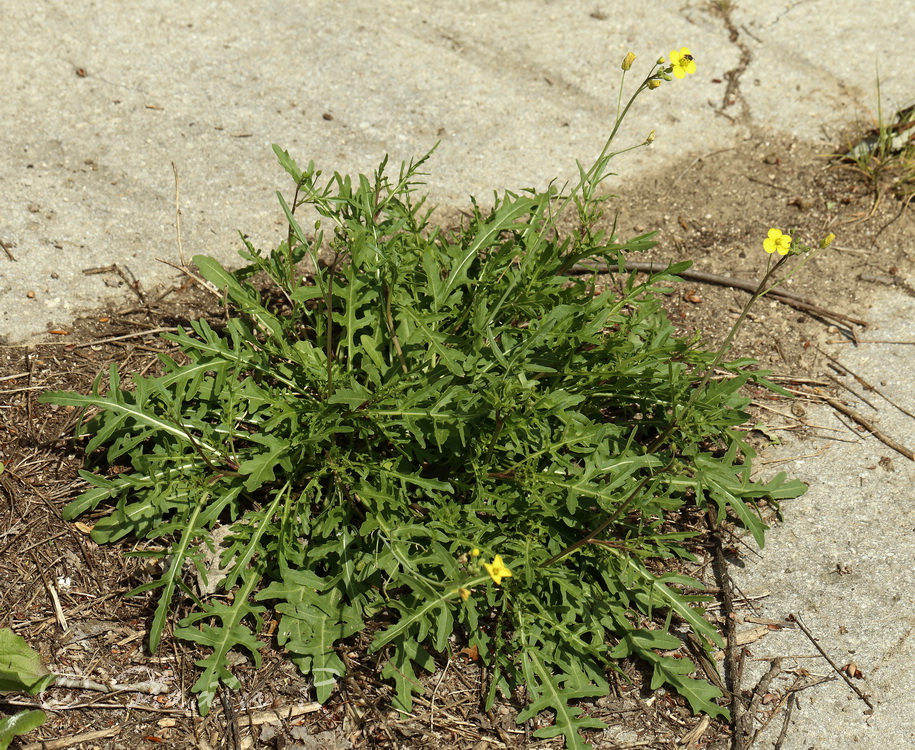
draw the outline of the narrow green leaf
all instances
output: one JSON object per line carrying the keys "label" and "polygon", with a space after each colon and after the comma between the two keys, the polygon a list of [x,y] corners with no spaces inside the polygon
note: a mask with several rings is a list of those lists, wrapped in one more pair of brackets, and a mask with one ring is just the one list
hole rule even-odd
{"label": "narrow green leaf", "polygon": [[490,246],[502,232],[512,229],[518,220],[530,211],[539,201],[535,199],[523,198],[509,194],[509,198],[498,208],[492,220],[481,228],[458,260],[456,264],[449,269],[449,274],[441,294],[443,299],[447,299],[457,285],[464,282],[467,278],[467,272],[472,262],[482,250]]}
{"label": "narrow green leaf", "polygon": [[298,168],[294,159],[289,155],[288,151],[284,150],[277,144],[272,144],[272,148],[280,164],[286,172],[290,174],[295,182],[300,183],[302,176],[302,171]]}
{"label": "narrow green leaf", "polygon": [[616,553],[611,551],[626,568],[649,587],[653,595],[657,597],[658,605],[671,609],[688,622],[696,633],[709,639],[720,648],[724,648],[724,642],[721,635],[702,615],[701,611],[691,605],[686,598],[668,586],[658,577],[651,573],[636,557]]}
{"label": "narrow green leaf", "polygon": [[179,540],[170,550],[171,564],[162,578],[158,581],[162,586],[149,634],[149,649],[153,654],[157,651],[161,634],[165,626],[166,619],[169,613],[175,588],[183,572],[188,549],[190,545],[201,531],[197,527],[197,518],[205,505],[206,495],[194,507],[191,516],[185,523],[183,532]]}

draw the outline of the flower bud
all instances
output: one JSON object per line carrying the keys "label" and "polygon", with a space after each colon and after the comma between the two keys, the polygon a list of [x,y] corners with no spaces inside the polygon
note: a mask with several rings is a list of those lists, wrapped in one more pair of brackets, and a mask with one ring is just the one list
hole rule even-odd
{"label": "flower bud", "polygon": [[666,61],[664,57],[662,56],[663,57],[659,57],[656,63],[658,65],[664,65]]}
{"label": "flower bud", "polygon": [[655,131],[651,130],[647,137],[645,141],[645,144],[649,144],[653,142],[655,139]]}
{"label": "flower bud", "polygon": [[622,63],[621,67],[624,72],[630,70],[632,65],[636,58],[635,53],[629,52]]}
{"label": "flower bud", "polygon": [[648,88],[650,89],[654,89],[658,88],[661,84],[661,81],[657,79],[653,79],[648,82]]}
{"label": "flower bud", "polygon": [[835,233],[830,233],[820,241],[819,246],[822,250],[826,248],[834,241],[835,237]]}

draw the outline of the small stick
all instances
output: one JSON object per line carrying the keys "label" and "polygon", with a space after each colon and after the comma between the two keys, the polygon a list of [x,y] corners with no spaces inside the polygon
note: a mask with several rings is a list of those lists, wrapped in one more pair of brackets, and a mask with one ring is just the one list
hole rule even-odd
{"label": "small stick", "polygon": [[829,384],[824,381],[815,379],[795,377],[796,376],[782,376],[772,375],[767,378],[768,380],[779,383],[783,382],[799,384],[807,384],[821,386]]}
{"label": "small stick", "polygon": [[850,677],[837,666],[815,639],[802,621],[799,615],[792,613],[788,615],[787,619],[796,623],[810,641],[839,676],[841,676],[846,683],[852,690],[869,708],[872,713],[875,707],[866,695],[852,682]]}
{"label": "small stick", "polygon": [[[798,693],[804,690],[819,686],[827,682],[831,682],[837,679],[835,675],[826,675],[828,676],[823,676],[816,681],[801,685],[797,682],[793,685],[786,689],[788,693]],[[820,658],[816,655],[805,656],[799,655],[794,655],[787,658],[797,659],[806,658]]]}
{"label": "small stick", "polygon": [[153,695],[159,695],[168,692],[168,686],[161,682],[150,681],[134,683],[114,684],[109,685],[84,678],[77,678],[61,676],[57,676],[52,686],[93,691],[107,693],[138,692]]}
{"label": "small stick", "polygon": [[160,258],[155,259],[180,271],[197,283],[203,289],[215,295],[215,296],[220,299],[224,298],[222,292],[211,283],[203,279],[189,271],[188,268],[177,265],[167,260]]}
{"label": "small stick", "polygon": [[144,306],[148,305],[144,294],[139,287],[139,282],[128,269],[126,270],[116,263],[107,266],[82,269],[82,273],[86,275],[94,275],[112,272],[116,272],[127,285],[136,295]]}
{"label": "small stick", "polygon": [[[107,703],[99,702],[98,697],[81,703],[70,703],[66,704],[54,703],[52,710],[56,713],[78,710],[89,708],[94,709],[110,709],[122,711],[126,710],[137,711],[143,711],[151,713],[182,716],[189,718],[194,714],[184,709],[176,708],[163,708],[140,704],[135,701],[126,704],[113,702]],[[51,707],[40,702],[19,700],[14,698],[5,698],[4,702],[8,704],[33,709],[46,709]]]}
{"label": "small stick", "polygon": [[131,290],[135,293],[142,305],[146,306],[148,304],[145,293],[140,288],[140,284],[129,268],[125,266],[124,268],[117,264],[113,264],[116,271],[127,284]]}
{"label": "small stick", "polygon": [[272,723],[285,720],[289,720],[304,714],[316,712],[321,709],[321,704],[317,703],[309,703],[309,704],[285,707],[274,710],[252,712],[244,716],[244,724],[250,726],[256,726],[267,723]]}
{"label": "small stick", "polygon": [[58,624],[63,632],[67,631],[69,627],[61,606],[56,590],[46,575],[44,570],[34,552],[29,548],[29,556],[32,560],[44,584],[49,597],[52,602]]}
{"label": "small stick", "polygon": [[69,628],[65,615],[62,609],[59,597],[53,583],[47,582],[48,591],[52,600],[57,619],[62,631],[66,632]]}
{"label": "small stick", "polygon": [[53,740],[46,740],[28,744],[23,746],[21,750],[66,750],[74,745],[113,737],[117,736],[121,730],[120,725],[107,729],[94,731]]}
{"label": "small stick", "polygon": [[11,261],[17,261],[17,260],[11,251],[7,244],[0,240],[0,246],[5,252],[8,257]]}
{"label": "small stick", "polygon": [[[178,332],[178,327],[161,327],[144,331],[127,334],[84,342],[74,344],[70,342],[40,342],[37,346],[66,346],[76,349],[82,348],[134,338],[144,337],[163,332]],[[22,344],[12,345],[0,346],[0,348],[20,348],[27,345]]]}
{"label": "small stick", "polygon": [[773,750],[781,750],[787,733],[794,707],[798,701],[796,693],[792,692],[788,698],[784,720],[779,735],[773,748]]}
{"label": "small stick", "polygon": [[[842,322],[852,323],[864,327],[868,326],[867,321],[851,317],[822,308],[806,299],[788,292],[776,289],[767,294],[784,304]],[[676,275],[689,279],[702,282],[741,289],[753,293],[758,287],[758,282],[749,282],[723,275],[708,273],[687,268]],[[659,263],[626,261],[624,270],[648,273],[658,273],[664,270]],[[577,264],[570,269],[570,273],[606,272],[610,269],[605,262],[595,264]]]}
{"label": "small stick", "polygon": [[915,461],[915,452],[909,449],[890,438],[879,430],[869,421],[861,415],[843,404],[837,400],[827,396],[820,396],[821,399],[838,411],[844,414],[864,427],[875,437],[886,445],[913,461]]}
{"label": "small stick", "polygon": [[[855,343],[880,344],[907,345],[915,345],[915,341],[904,341],[882,340],[858,339]],[[832,344],[841,344],[854,343],[846,340],[841,340],[839,341],[832,341],[826,342]]]}
{"label": "small stick", "polygon": [[738,727],[745,736],[746,740],[740,750],[748,750],[755,742],[760,732],[761,728],[750,736],[753,720],[760,707],[760,703],[767,693],[772,682],[782,671],[782,657],[772,659],[770,668],[760,679],[753,692],[753,697],[744,717],[745,721],[743,727]]}
{"label": "small stick", "polygon": [[829,373],[825,373],[826,377],[828,378],[840,387],[846,390],[861,401],[865,403],[876,411],[878,411],[877,407],[865,397],[854,389],[847,385],[837,378]]}
{"label": "small stick", "polygon": [[23,378],[28,377],[29,373],[27,371],[22,373],[14,374],[0,377],[0,382],[5,382],[10,380],[14,380]]}
{"label": "small stick", "polygon": [[[908,411],[891,400],[881,391],[854,372],[817,346],[817,350],[833,363],[841,372],[849,374],[864,388],[875,393],[904,414],[915,419],[915,414]],[[866,399],[861,399],[868,403]]]}
{"label": "small stick", "polygon": [[218,692],[225,716],[229,725],[229,746],[233,748],[241,748],[241,743],[240,729],[237,715],[232,704],[228,698],[226,689],[219,689]]}
{"label": "small stick", "polygon": [[451,659],[449,658],[443,671],[432,693],[430,703],[430,711],[429,722],[430,732],[434,731],[435,727],[434,723],[435,703],[436,695],[450,668],[451,664]]}
{"label": "small stick", "polygon": [[119,341],[132,338],[145,337],[153,334],[165,332],[177,332],[178,327],[162,327],[149,330],[100,339],[73,345],[73,348],[81,348]]}

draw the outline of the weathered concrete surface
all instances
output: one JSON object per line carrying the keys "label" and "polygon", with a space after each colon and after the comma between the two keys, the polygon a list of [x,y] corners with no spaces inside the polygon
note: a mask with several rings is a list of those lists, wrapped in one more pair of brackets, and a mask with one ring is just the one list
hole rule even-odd
{"label": "weathered concrete surface", "polygon": [[877,62],[888,103],[910,94],[907,78],[915,19],[891,2],[758,2],[723,15],[710,3],[655,2],[648,5],[522,0],[507,2],[249,2],[197,4],[168,1],[68,3],[44,1],[2,3],[4,76],[0,128],[0,237],[17,261],[0,256],[0,336],[11,342],[34,339],[72,319],[76,312],[130,298],[117,275],[84,276],[83,269],[120,263],[150,289],[175,276],[157,257],[176,260],[174,163],[179,171],[184,249],[188,257],[199,251],[233,263],[241,229],[260,247],[274,246],[282,225],[273,192],[289,186],[269,147],[277,142],[303,162],[313,159],[327,171],[371,171],[387,152],[395,165],[441,145],[430,163],[429,192],[438,203],[465,206],[470,193],[487,199],[493,189],[539,186],[575,176],[575,159],[590,162],[599,152],[615,111],[620,60],[629,49],[638,55],[631,82],[658,56],[688,45],[698,61],[698,74],[642,97],[620,135],[620,147],[638,143],[654,128],[659,137],[652,147],[620,158],[616,167],[626,177],[688,155],[724,149],[756,127],[810,138],[873,109]]}

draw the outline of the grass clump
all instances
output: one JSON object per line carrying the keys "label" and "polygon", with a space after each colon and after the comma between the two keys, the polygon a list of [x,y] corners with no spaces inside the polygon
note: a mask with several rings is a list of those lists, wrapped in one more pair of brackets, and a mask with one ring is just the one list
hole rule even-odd
{"label": "grass clump", "polygon": [[[781,393],[745,360],[723,361],[723,354],[676,336],[657,298],[689,263],[677,264],[642,281],[621,272],[627,256],[653,246],[652,234],[624,240],[600,230],[597,188],[606,176],[613,136],[636,94],[672,77],[661,59],[625,106],[600,157],[571,190],[498,194],[491,210],[472,205],[468,222],[453,233],[434,225],[415,193],[425,158],[389,176],[384,162],[372,176],[322,178],[312,163],[303,169],[281,148],[274,151],[295,185],[291,200],[279,198],[288,223],[287,239],[268,254],[245,242],[246,266],[232,273],[205,255],[194,259],[201,274],[225,294],[229,314],[223,328],[197,320],[191,329],[164,335],[182,351],[182,361],[162,356],[165,374],[122,381],[115,365],[90,395],[56,392],[43,399],[89,410],[78,431],[95,472],[82,472],[92,487],[65,509],[67,519],[103,509],[92,533],[99,544],[133,537],[159,541],[164,573],[134,592],[159,591],[149,642],[154,651],[178,599],[191,612],[175,624],[174,635],[210,648],[195,686],[201,712],[207,713],[220,685],[240,686],[229,665],[229,651],[240,648],[259,664],[260,632],[268,605],[281,616],[276,638],[303,672],[313,676],[317,700],[326,701],[345,668],[336,645],[374,623],[372,645],[395,689],[394,706],[407,712],[435,655],[451,651],[455,634],[491,668],[488,704],[523,687],[522,721],[548,710],[555,718],[537,737],[564,736],[568,747],[587,747],[579,731],[604,726],[576,705],[578,699],[607,694],[607,671],[620,657],[639,657],[653,668],[652,687],[668,684],[696,710],[726,717],[719,689],[694,677],[691,661],[669,656],[689,629],[710,649],[724,643],[701,609],[700,582],[668,569],[692,557],[687,547],[692,533],[673,530],[669,518],[691,508],[740,519],[761,546],[765,529],[754,501],[795,497],[806,488],[780,474],[767,483],[750,480],[753,451],[736,428],[747,420],[741,386],[751,381]],[[216,596],[199,595],[186,580],[188,561],[204,572],[199,542],[226,523],[232,531],[216,551],[225,572]],[[598,293],[594,279],[565,275],[585,260],[601,261],[620,274],[621,286]],[[578,212],[578,229],[563,235],[557,223],[569,205]],[[266,296],[249,282],[255,273],[265,274],[274,291]],[[306,234],[298,218],[307,207],[321,217]],[[684,76],[696,67],[685,47],[677,57]]]}
{"label": "grass clump", "polygon": [[847,150],[835,163],[853,169],[870,185],[873,192],[873,203],[867,218],[873,216],[884,196],[888,193],[903,203],[903,211],[915,196],[915,104],[899,110],[890,119],[885,116],[879,76],[876,83],[877,105],[876,126],[854,143],[850,143]]}

